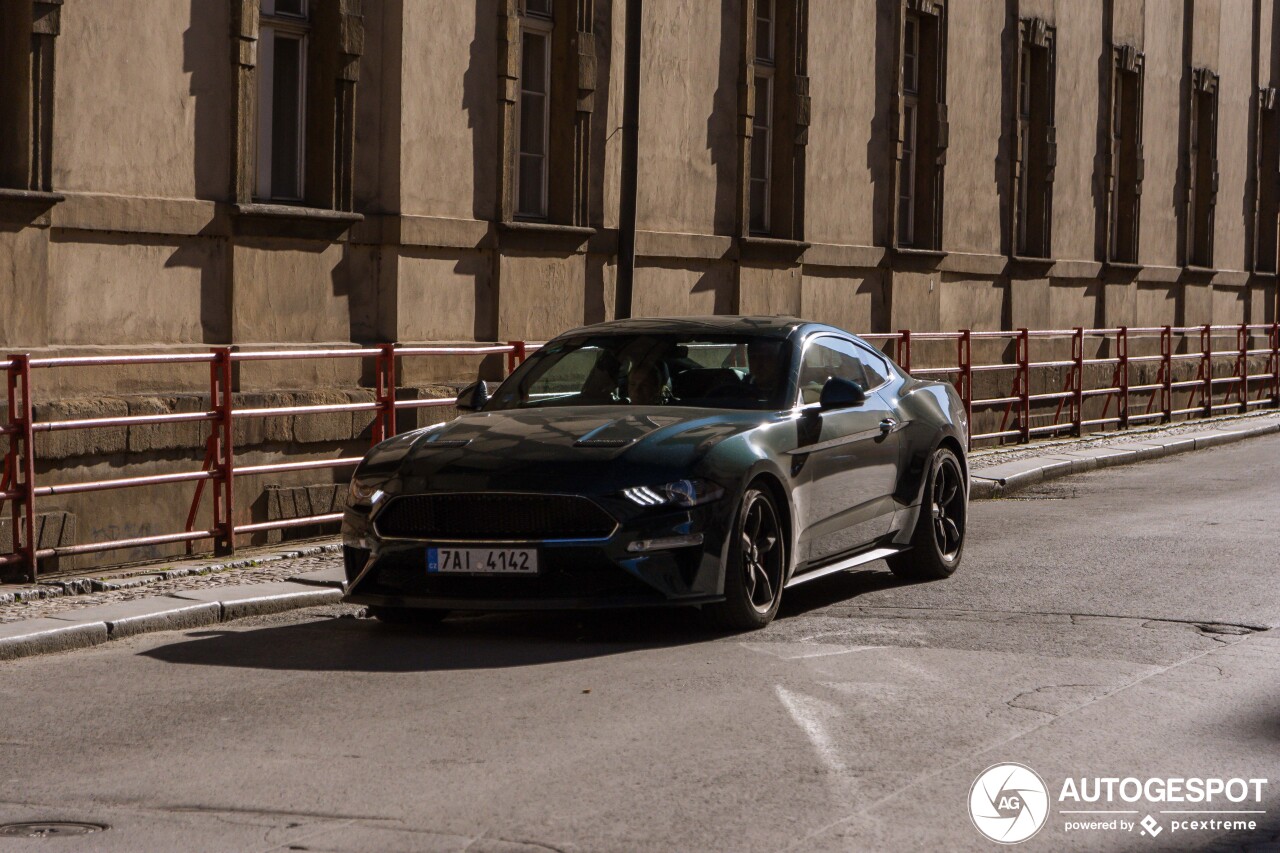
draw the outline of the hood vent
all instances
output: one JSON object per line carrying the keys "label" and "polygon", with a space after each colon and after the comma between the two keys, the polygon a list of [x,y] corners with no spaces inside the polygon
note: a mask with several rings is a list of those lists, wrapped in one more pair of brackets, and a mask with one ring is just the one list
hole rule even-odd
{"label": "hood vent", "polygon": [[463,447],[469,444],[472,439],[435,439],[424,442],[420,447],[427,448],[456,448]]}
{"label": "hood vent", "polygon": [[595,448],[619,448],[633,443],[635,439],[631,438],[596,438],[594,439],[581,439],[575,442],[574,447]]}

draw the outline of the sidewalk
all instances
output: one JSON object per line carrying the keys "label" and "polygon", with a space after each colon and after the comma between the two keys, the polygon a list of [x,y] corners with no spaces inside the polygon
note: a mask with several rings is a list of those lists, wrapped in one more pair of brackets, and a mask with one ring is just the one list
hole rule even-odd
{"label": "sidewalk", "polygon": [[[0,661],[51,652],[81,648],[154,631],[195,629],[224,621],[340,602],[344,580],[339,544],[334,540],[250,551],[229,562],[208,557],[152,566],[115,569],[92,575],[48,579],[34,585],[0,585]],[[1174,425],[976,451],[970,455],[972,498],[998,498],[1025,487],[1072,474],[1187,452],[1280,432],[1280,414],[1265,412]]]}

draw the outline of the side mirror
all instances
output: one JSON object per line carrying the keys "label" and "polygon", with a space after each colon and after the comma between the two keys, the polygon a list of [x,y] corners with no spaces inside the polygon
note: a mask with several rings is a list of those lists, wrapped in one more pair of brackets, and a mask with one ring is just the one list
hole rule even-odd
{"label": "side mirror", "polygon": [[866,402],[866,393],[861,387],[851,380],[838,377],[831,377],[823,386],[820,397],[820,410],[849,408],[861,405]]}
{"label": "side mirror", "polygon": [[457,396],[456,407],[459,411],[480,411],[490,398],[486,382],[481,379],[463,388]]}

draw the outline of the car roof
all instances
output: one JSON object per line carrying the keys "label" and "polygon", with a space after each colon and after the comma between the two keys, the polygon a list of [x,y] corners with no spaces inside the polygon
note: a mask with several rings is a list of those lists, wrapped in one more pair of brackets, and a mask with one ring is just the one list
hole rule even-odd
{"label": "car roof", "polygon": [[758,316],[728,315],[709,315],[685,317],[646,317],[617,320],[576,328],[557,337],[605,334],[668,333],[693,334],[740,334],[774,338],[786,338],[798,329],[813,330],[827,330],[843,334],[850,334],[839,329],[788,315]]}

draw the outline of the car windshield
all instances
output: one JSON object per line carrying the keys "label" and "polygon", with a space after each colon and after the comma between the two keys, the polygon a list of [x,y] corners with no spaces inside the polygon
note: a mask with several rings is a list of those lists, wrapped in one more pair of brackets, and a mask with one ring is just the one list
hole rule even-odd
{"label": "car windshield", "polygon": [[791,347],[784,339],[752,335],[692,335],[639,333],[632,335],[605,335],[555,340],[536,352],[503,383],[484,409],[493,410],[542,407],[597,405],[680,406],[761,410],[783,409],[790,369]]}

